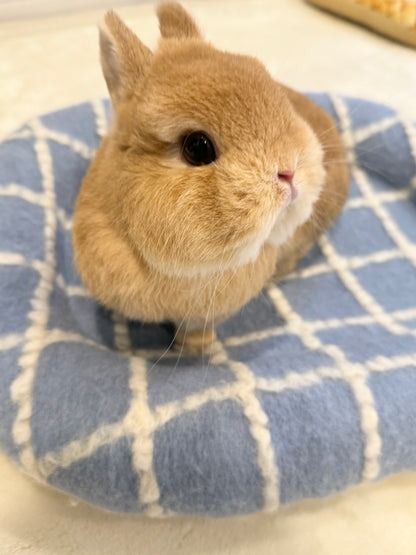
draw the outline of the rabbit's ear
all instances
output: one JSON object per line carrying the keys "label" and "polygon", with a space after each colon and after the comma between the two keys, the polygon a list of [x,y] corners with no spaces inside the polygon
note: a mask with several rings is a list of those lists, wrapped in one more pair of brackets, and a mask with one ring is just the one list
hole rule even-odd
{"label": "rabbit's ear", "polygon": [[158,6],[157,13],[159,20],[160,31],[163,38],[201,38],[201,34],[198,27],[192,18],[184,8],[178,2],[163,2]]}
{"label": "rabbit's ear", "polygon": [[104,76],[111,98],[114,108],[125,94],[132,90],[145,73],[151,62],[152,53],[113,11],[108,11],[105,16],[104,21],[99,30],[100,50],[101,63]]}

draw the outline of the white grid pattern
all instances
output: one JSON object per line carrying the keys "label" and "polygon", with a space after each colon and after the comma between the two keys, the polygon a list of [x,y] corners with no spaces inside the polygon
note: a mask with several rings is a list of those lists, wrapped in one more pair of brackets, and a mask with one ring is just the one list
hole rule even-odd
{"label": "white grid pattern", "polygon": [[19,364],[21,372],[14,382],[11,388],[11,395],[18,408],[13,430],[14,440],[20,449],[20,460],[24,469],[36,476],[36,462],[31,437],[32,393],[38,360],[42,350],[41,346],[45,335],[49,316],[49,301],[55,269],[55,248],[56,226],[55,199],[55,187],[51,155],[40,122],[36,120],[30,125],[36,139],[35,148],[42,177],[44,192],[43,202],[45,218],[44,232],[45,250],[45,259],[40,274],[40,279],[31,302],[32,310],[28,316],[31,323],[26,332]]}
{"label": "white grid pattern", "polygon": [[[63,276],[55,273],[54,249],[57,220],[66,230],[71,228],[71,219],[56,207],[52,165],[47,139],[69,147],[88,160],[93,154],[88,146],[64,134],[47,129],[36,119],[28,129],[17,133],[12,138],[34,137],[44,189],[42,193],[35,193],[16,183],[0,186],[0,195],[16,196],[43,208],[46,216],[45,235],[45,260],[28,260],[14,253],[0,252],[0,265],[28,265],[39,273],[40,281],[35,291],[29,316],[31,323],[25,334],[12,334],[0,337],[0,352],[22,345],[22,354],[19,361],[21,372],[12,385],[11,391],[18,410],[13,432],[15,441],[20,449],[22,467],[33,476],[44,479],[57,469],[68,467],[75,462],[94,453],[97,449],[127,435],[133,437],[133,465],[140,478],[140,500],[147,505],[147,514],[158,517],[166,513],[159,503],[160,492],[152,464],[154,432],[175,417],[198,408],[211,401],[235,400],[242,406],[258,453],[258,464],[264,479],[263,497],[265,510],[274,510],[279,504],[279,476],[266,415],[256,395],[256,391],[276,392],[310,387],[326,380],[343,380],[349,385],[355,397],[360,414],[362,431],[365,438],[363,480],[372,480],[378,476],[381,441],[378,429],[378,418],[371,391],[366,382],[369,372],[389,371],[416,364],[416,352],[406,356],[376,357],[362,364],[352,363],[341,349],[334,345],[324,345],[315,334],[319,331],[352,325],[378,323],[392,333],[416,336],[416,331],[405,328],[401,323],[416,317],[415,308],[387,313],[358,282],[351,270],[404,257],[416,266],[416,247],[403,235],[382,204],[410,197],[411,190],[375,194],[371,189],[364,172],[353,162],[354,175],[363,197],[347,201],[347,209],[366,207],[372,208],[398,249],[348,259],[337,254],[327,235],[322,237],[319,244],[326,258],[326,263],[292,273],[289,279],[335,272],[367,314],[362,316],[306,322],[294,311],[280,289],[273,285],[266,290],[277,310],[286,320],[286,325],[227,339],[214,345],[210,364],[229,367],[236,381],[189,395],[183,399],[150,408],[147,397],[146,359],[160,356],[177,357],[174,352],[164,353],[160,350],[132,349],[127,322],[123,316],[114,313],[115,346],[122,355],[130,357],[130,386],[132,401],[126,416],[119,422],[101,427],[88,436],[71,442],[55,452],[48,453],[39,460],[35,459],[31,438],[32,389],[36,373],[39,356],[45,346],[57,342],[85,343],[107,349],[80,335],[59,330],[46,330],[49,313],[49,297],[55,283],[69,296],[89,296],[85,288],[66,284]],[[333,360],[333,365],[318,368],[302,374],[291,372],[282,378],[257,378],[246,364],[230,359],[226,348],[285,334],[294,334],[310,349],[321,351]],[[353,133],[345,104],[340,97],[332,97],[333,104],[341,121],[343,137],[352,157],[354,144],[389,128],[402,119],[390,117]],[[102,101],[93,104],[98,134],[105,135],[106,119]],[[413,128],[405,124],[413,154],[416,158],[416,136]]]}

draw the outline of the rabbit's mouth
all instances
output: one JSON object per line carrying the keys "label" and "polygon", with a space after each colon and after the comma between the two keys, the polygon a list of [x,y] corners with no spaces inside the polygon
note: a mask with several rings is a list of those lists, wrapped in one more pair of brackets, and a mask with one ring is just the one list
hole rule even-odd
{"label": "rabbit's mouth", "polygon": [[293,181],[283,181],[283,182],[279,180],[277,184],[277,192],[280,198],[283,198],[283,205],[281,208],[285,207],[285,208],[297,200],[299,196],[300,192],[300,186]]}

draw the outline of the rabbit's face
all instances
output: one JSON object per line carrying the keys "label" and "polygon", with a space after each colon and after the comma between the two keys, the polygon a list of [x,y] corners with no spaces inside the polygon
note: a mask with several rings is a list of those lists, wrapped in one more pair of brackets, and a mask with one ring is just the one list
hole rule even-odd
{"label": "rabbit's face", "polygon": [[320,144],[308,124],[296,114],[286,95],[284,88],[275,83],[263,66],[253,58],[222,53],[197,38],[184,41],[164,40],[149,64],[142,80],[117,106],[114,126],[109,136],[113,159],[112,167],[117,181],[116,201],[112,209],[130,242],[152,267],[158,268],[161,272],[177,275],[193,275],[238,267],[255,259],[264,243],[268,241],[276,245],[285,242],[309,216],[323,184],[325,175]]}

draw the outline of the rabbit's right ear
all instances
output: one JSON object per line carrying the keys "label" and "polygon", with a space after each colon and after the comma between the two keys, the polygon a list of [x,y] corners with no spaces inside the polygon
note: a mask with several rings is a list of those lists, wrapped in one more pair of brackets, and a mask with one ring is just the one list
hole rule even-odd
{"label": "rabbit's right ear", "polygon": [[105,14],[104,23],[99,27],[100,51],[101,63],[104,76],[112,102],[115,108],[125,94],[133,90],[145,73],[151,62],[152,53],[112,10]]}

